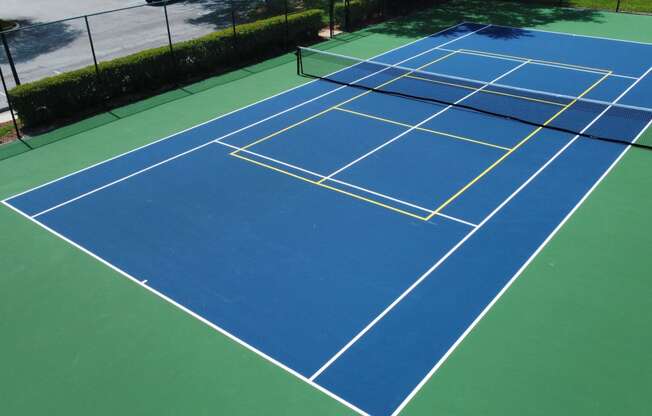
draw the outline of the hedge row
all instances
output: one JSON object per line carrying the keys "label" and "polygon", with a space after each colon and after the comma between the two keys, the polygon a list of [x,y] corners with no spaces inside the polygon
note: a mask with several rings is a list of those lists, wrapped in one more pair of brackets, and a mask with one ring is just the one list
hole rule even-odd
{"label": "hedge row", "polygon": [[[352,0],[349,2],[348,23],[353,28],[360,27],[364,22],[382,14],[384,5],[381,0]],[[344,2],[338,2],[334,8],[334,12],[335,22],[341,27],[346,27],[346,7]]]}
{"label": "hedge row", "polygon": [[245,62],[268,56],[275,51],[284,50],[290,45],[316,38],[323,25],[323,12],[319,10],[310,10],[289,15],[287,27],[283,15],[237,26],[235,39],[232,27],[192,40],[174,44],[174,60],[168,47],[156,48],[100,63],[100,82],[97,77],[94,65],[18,86],[9,92],[16,111],[26,127],[32,127],[98,110],[109,100],[158,90],[171,83],[195,78],[201,75],[225,71]]}

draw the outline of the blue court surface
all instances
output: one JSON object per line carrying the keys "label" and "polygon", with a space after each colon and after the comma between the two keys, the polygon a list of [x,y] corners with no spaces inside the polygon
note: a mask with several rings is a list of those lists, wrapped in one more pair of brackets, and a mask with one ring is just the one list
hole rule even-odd
{"label": "blue court surface", "polygon": [[[512,282],[551,235],[624,153],[627,146],[583,137],[468,110],[315,80],[292,90],[5,200],[5,204],[228,336],[362,414],[387,415],[397,413],[439,367]],[[470,23],[463,23],[377,57],[374,61],[413,69],[640,107],[652,107],[652,45]],[[467,89],[454,101],[513,99],[519,108],[534,107],[544,124],[563,119],[579,130],[614,131],[633,141],[650,123],[650,118],[635,117],[626,125],[610,123],[608,114],[574,111],[574,102],[546,102]],[[430,85],[412,73],[398,78],[381,71],[368,77],[379,85]],[[354,66],[339,73],[355,82],[360,67]]]}

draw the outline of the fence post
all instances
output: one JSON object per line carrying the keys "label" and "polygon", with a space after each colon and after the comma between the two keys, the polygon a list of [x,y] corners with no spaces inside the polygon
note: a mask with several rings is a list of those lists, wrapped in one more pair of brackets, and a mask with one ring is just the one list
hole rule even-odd
{"label": "fence post", "polygon": [[288,12],[289,14],[288,5],[288,0],[284,0],[285,21],[285,31],[284,46],[287,50],[289,38],[289,31]]}
{"label": "fence post", "polygon": [[329,0],[329,22],[330,38],[332,39],[334,36],[334,27],[335,23],[334,14],[334,1],[336,0]]}
{"label": "fence post", "polygon": [[23,140],[15,117],[11,98],[9,94],[3,73],[3,72],[0,66],[0,79],[3,87],[4,93],[6,96],[8,105],[12,120],[15,131],[16,131],[17,139],[25,145],[28,149],[32,150],[34,148]]}
{"label": "fence post", "polygon": [[84,16],[85,23],[92,54],[96,75],[97,78],[99,83],[101,83],[100,73],[97,59],[92,36],[88,19],[88,16]]}
{"label": "fence post", "polygon": [[237,35],[236,28],[236,19],[235,6],[235,2],[232,0],[231,3],[231,19],[233,35],[234,43],[235,45],[235,40]]}
{"label": "fence post", "polygon": [[351,31],[350,24],[350,0],[346,0],[344,1],[345,11],[345,27],[347,32],[349,32]]}
{"label": "fence post", "polygon": [[1,38],[11,71],[16,85],[20,85],[20,81],[15,65],[14,61],[9,48],[5,33],[0,33],[0,38]]}
{"label": "fence post", "polygon": [[616,12],[620,12],[621,0],[618,0],[617,3],[616,8]]}
{"label": "fence post", "polygon": [[172,69],[175,74],[175,84],[181,76],[181,72],[179,70],[177,61],[174,53],[173,44],[172,40],[168,14],[167,5],[168,0],[164,0],[163,5],[167,33],[170,56],[172,63]]}

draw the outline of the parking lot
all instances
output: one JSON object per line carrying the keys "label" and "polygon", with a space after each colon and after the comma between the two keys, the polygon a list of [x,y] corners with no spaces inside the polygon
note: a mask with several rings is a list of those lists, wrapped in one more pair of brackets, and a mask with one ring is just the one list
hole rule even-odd
{"label": "parking lot", "polygon": [[[122,56],[153,47],[167,45],[168,40],[163,7],[157,6],[138,7],[111,13],[96,15],[92,14],[104,11],[147,4],[144,0],[58,0],[53,8],[53,0],[35,0],[28,2],[20,0],[4,0],[2,18],[18,21],[22,28],[48,22],[56,22],[47,25],[30,28],[7,34],[7,38],[20,83],[28,82],[87,66],[93,63],[86,23],[83,18],[59,21],[73,17],[89,15],[88,21],[97,56],[100,61]],[[230,24],[230,16],[227,2],[223,0],[191,0],[169,4],[168,10],[172,39],[176,42],[194,38],[224,27]],[[4,49],[0,47],[0,65],[10,88],[16,84],[10,68]],[[0,91],[0,109],[7,107],[6,97]]]}

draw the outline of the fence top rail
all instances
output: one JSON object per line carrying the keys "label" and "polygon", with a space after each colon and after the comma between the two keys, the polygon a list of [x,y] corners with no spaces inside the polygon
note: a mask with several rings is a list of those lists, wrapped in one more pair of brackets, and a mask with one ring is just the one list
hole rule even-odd
{"label": "fence top rail", "polygon": [[2,31],[0,31],[0,35],[5,35],[11,33],[34,28],[75,20],[117,12],[146,7],[164,5],[173,2],[177,0],[159,0],[154,2],[135,5],[125,7],[85,14],[47,22],[38,23],[26,26],[22,26]]}

